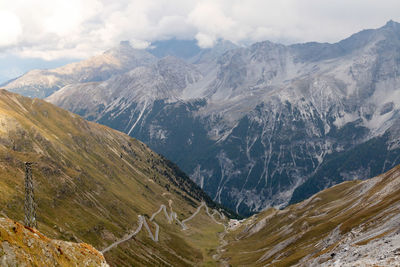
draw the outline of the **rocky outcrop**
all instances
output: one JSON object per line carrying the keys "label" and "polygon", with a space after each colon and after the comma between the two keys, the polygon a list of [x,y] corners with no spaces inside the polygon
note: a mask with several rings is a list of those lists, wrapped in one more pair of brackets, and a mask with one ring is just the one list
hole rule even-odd
{"label": "rocky outcrop", "polygon": [[83,243],[75,243],[58,240],[50,239],[43,235],[37,230],[25,226],[8,218],[0,218],[0,265],[3,266],[92,266],[99,266],[104,267],[109,266],[106,262],[102,254],[89,244]]}

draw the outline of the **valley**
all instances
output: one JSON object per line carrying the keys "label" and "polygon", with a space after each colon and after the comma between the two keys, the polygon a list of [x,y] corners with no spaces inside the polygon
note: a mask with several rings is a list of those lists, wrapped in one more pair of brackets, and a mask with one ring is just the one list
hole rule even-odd
{"label": "valley", "polygon": [[[171,162],[155,153],[142,143],[126,135],[106,127],[89,122],[74,114],[56,107],[42,100],[27,98],[1,89],[0,94],[0,174],[2,178],[0,186],[1,215],[19,221],[23,221],[24,189],[24,162],[28,161],[33,162],[32,166],[37,208],[38,229],[50,238],[89,243],[99,250],[103,250],[106,261],[112,266],[155,265],[191,266],[197,264],[217,264],[212,255],[219,244],[218,232],[223,231],[223,225],[217,224],[216,220],[221,223],[227,220],[225,215],[216,219],[217,213],[207,209],[219,210],[229,216],[236,216],[214,202],[193,182]],[[169,212],[163,217],[163,207],[169,207]],[[138,231],[126,239],[136,228]],[[112,246],[125,238],[124,242]]]}

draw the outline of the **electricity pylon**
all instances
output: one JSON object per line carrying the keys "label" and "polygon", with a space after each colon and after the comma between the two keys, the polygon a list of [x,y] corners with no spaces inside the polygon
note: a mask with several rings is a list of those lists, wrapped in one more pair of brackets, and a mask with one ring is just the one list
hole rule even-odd
{"label": "electricity pylon", "polygon": [[36,228],[37,228],[36,213],[36,204],[34,198],[34,189],[31,165],[32,167],[32,162],[25,162],[25,201],[24,205],[25,219],[25,225],[29,227]]}

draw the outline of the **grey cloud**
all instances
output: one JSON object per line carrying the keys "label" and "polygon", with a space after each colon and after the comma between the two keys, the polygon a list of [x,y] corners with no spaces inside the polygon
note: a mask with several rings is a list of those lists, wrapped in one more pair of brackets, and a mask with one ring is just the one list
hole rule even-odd
{"label": "grey cloud", "polygon": [[375,28],[381,26],[390,19],[400,21],[400,1],[396,0],[323,0],[184,0],[123,0],[119,1],[103,0],[39,0],[35,1],[5,0],[0,3],[0,17],[8,18],[7,30],[3,26],[0,30],[0,53],[13,53],[21,56],[51,59],[66,57],[83,58],[100,52],[116,44],[121,40],[128,40],[140,47],[144,47],[152,41],[171,38],[191,39],[196,38],[201,46],[212,46],[216,39],[225,39],[238,43],[248,43],[263,40],[288,43],[312,41],[333,42],[344,38],[353,33],[366,28]]}

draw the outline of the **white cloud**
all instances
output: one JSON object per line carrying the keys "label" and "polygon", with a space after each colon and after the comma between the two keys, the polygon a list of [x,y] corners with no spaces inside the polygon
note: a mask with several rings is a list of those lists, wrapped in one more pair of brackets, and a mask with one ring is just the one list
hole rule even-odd
{"label": "white cloud", "polygon": [[9,11],[5,10],[0,10],[0,42],[0,46],[7,46],[12,45],[18,42],[18,39],[22,32],[22,30],[20,22],[18,17],[13,13]]}
{"label": "white cloud", "polygon": [[252,42],[264,40],[289,43],[311,41],[334,42],[362,29],[379,27],[391,18],[400,22],[400,1],[396,0],[281,0],[122,0],[0,0],[0,53],[12,53],[28,57],[39,57],[47,59],[66,57],[84,58],[109,48],[123,40],[130,40],[138,47],[144,48],[151,41],[175,37],[185,39],[196,38],[200,46],[207,47],[212,46],[215,40],[222,38],[237,42]]}
{"label": "white cloud", "polygon": [[66,36],[70,34],[79,33],[81,25],[88,19],[92,18],[94,16],[100,11],[102,7],[101,3],[95,0],[87,0],[83,1],[79,0],[53,0],[51,1],[46,1],[45,9],[47,14],[43,18],[43,29],[45,32],[54,33],[60,36]]}
{"label": "white cloud", "polygon": [[195,37],[199,46],[204,48],[208,48],[213,46],[216,40],[216,37],[214,36],[210,36],[210,34],[207,34],[205,33],[200,32],[196,34]]}

